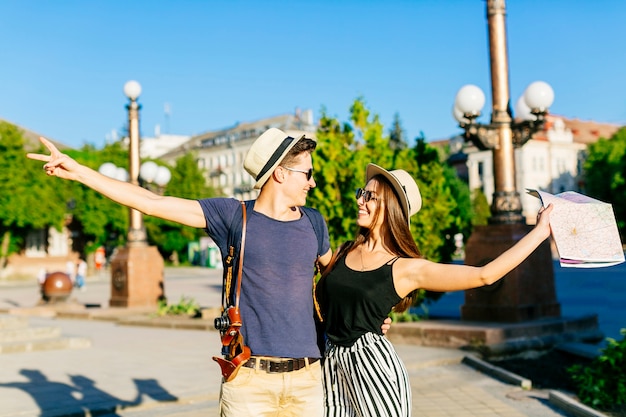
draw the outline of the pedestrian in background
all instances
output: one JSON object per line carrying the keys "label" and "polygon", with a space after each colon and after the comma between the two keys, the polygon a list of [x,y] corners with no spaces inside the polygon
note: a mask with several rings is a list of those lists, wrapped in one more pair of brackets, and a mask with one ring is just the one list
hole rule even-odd
{"label": "pedestrian in background", "polygon": [[86,277],[87,273],[87,265],[86,261],[82,258],[80,258],[77,264],[76,273],[76,284],[75,284],[78,289],[83,291],[86,289],[85,284]]}
{"label": "pedestrian in background", "polygon": [[68,260],[66,263],[66,273],[70,279],[72,283],[72,287],[76,285],[76,263],[72,260]]}

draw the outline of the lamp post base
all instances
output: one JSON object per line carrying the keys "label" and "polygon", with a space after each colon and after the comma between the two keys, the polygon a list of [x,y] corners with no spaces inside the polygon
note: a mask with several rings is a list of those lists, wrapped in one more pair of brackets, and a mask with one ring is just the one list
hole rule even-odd
{"label": "lamp post base", "polygon": [[[499,281],[492,285],[465,291],[465,303],[461,308],[461,319],[469,321],[515,323],[551,317],[560,317],[560,305],[557,301],[554,280],[554,275],[550,243],[547,239],[521,264]],[[477,226],[468,240],[465,251],[465,264],[479,266],[486,264],[511,247],[530,231],[532,227],[524,224],[494,224],[486,226]]]}
{"label": "lamp post base", "polygon": [[164,262],[156,247],[152,246],[128,246],[119,250],[111,263],[111,292],[110,307],[156,307],[160,299],[164,298],[164,286],[163,282],[164,270]]}

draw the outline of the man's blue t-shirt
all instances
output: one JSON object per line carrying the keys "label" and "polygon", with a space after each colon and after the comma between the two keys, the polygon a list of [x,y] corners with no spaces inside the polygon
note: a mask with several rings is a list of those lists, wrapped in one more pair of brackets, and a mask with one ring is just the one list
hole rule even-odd
{"label": "man's blue t-shirt", "polygon": [[[311,222],[303,212],[300,219],[292,221],[279,221],[252,210],[247,212],[247,227],[240,301],[239,305],[243,324],[242,334],[253,355],[297,358],[321,356],[317,343],[312,292],[314,268],[318,250],[318,241]],[[239,210],[240,201],[229,198],[198,199],[207,221],[207,233],[223,251],[228,244],[228,232],[234,213]],[[324,254],[330,249],[328,233],[324,222]]]}

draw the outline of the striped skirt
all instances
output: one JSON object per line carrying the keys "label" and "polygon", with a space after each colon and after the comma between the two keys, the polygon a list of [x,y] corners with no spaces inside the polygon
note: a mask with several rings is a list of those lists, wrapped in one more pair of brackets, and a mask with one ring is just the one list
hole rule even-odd
{"label": "striped skirt", "polygon": [[372,333],[367,333],[359,338],[351,347],[343,347],[327,342],[323,369],[323,379],[325,410],[325,417],[367,417],[372,416],[383,417],[408,417],[411,413],[411,391],[407,371],[391,344],[385,337]]}

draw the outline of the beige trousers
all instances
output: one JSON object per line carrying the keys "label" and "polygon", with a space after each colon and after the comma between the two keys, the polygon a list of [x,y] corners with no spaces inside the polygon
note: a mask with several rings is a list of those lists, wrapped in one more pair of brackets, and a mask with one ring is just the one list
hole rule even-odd
{"label": "beige trousers", "polygon": [[324,413],[323,408],[323,389],[321,381],[321,361],[317,361],[306,368],[296,371],[280,373],[267,373],[263,371],[244,367],[240,368],[234,380],[222,383],[220,397],[220,417],[322,417]]}

